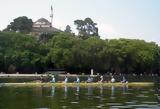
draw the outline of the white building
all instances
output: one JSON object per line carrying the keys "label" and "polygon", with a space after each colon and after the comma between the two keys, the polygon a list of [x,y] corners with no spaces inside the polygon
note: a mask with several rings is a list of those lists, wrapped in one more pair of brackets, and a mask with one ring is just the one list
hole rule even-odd
{"label": "white building", "polygon": [[53,9],[51,5],[51,13],[50,18],[51,16],[51,22],[44,18],[41,18],[34,22],[32,27],[32,31],[31,34],[38,37],[43,34],[56,32],[60,32],[61,30],[58,29],[53,27],[52,25],[53,19]]}
{"label": "white building", "polygon": [[52,27],[52,23],[48,21],[48,20],[44,18],[41,18],[39,19],[33,23],[31,35],[37,36],[37,38],[42,34],[51,33],[55,32],[59,32],[62,31],[54,27]]}
{"label": "white building", "polygon": [[47,28],[52,27],[51,21],[50,23],[48,20],[44,18],[41,18],[39,19],[35,22],[33,24],[33,28]]}

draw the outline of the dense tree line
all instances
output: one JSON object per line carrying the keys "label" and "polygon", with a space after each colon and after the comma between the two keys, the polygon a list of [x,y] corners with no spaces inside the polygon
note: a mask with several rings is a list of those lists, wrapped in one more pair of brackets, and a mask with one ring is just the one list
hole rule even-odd
{"label": "dense tree line", "polygon": [[43,69],[44,69],[46,62],[45,58],[47,51],[44,46],[44,45],[38,43],[35,38],[30,36],[18,33],[6,33],[0,32],[0,71],[7,72],[25,72],[32,71],[32,72],[36,71],[40,71]]}
{"label": "dense tree line", "polygon": [[84,39],[68,32],[61,32],[54,34],[50,35],[49,39],[43,43],[43,41],[37,39],[32,36],[16,33],[4,32],[0,32],[0,72],[7,72],[12,73],[16,72],[29,73],[38,72],[40,73],[46,71],[50,68],[64,68],[68,71],[74,73],[82,72],[89,73],[92,68],[97,72],[102,73],[110,72],[115,73],[156,73],[160,72],[160,47],[156,43],[152,42],[146,42],[142,40],[126,39],[120,39],[104,40],[99,38],[95,36]]}
{"label": "dense tree line", "polygon": [[71,28],[68,24],[64,32],[45,33],[40,35],[38,40],[33,36],[26,35],[32,30],[32,24],[33,24],[32,20],[26,17],[27,16],[23,16],[14,19],[3,31],[5,32],[0,32],[0,72],[21,72],[25,73],[42,72],[46,71],[51,68],[59,69],[63,68],[70,72],[76,73],[81,72],[89,73],[92,68],[95,72],[104,73],[108,72],[117,73],[139,73],[137,74],[144,73],[160,73],[160,47],[156,43],[152,42],[146,42],[142,40],[126,39],[120,39],[104,40],[100,39],[98,32],[97,22],[96,24],[91,18],[86,18],[83,20],[75,20],[74,23],[78,31],[78,35],[77,36],[72,32]]}

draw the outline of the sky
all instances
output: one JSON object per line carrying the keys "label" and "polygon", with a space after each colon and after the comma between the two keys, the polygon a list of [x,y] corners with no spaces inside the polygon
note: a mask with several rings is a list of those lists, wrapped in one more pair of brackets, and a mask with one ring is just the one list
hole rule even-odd
{"label": "sky", "polygon": [[49,20],[50,20],[49,16],[50,14],[51,5],[53,5],[54,17],[53,22],[53,26],[59,29],[64,30],[66,26],[66,25],[70,25],[72,28],[73,32],[77,32],[75,28],[77,27],[74,24],[74,20],[80,19],[84,19],[88,17],[92,18],[92,20],[98,24],[97,26],[99,29],[99,33],[102,39],[115,39],[121,38],[136,39],[140,39],[145,40],[148,42],[152,41],[155,42],[160,45],[160,0],[1,0],[0,3],[0,30],[3,30],[9,23],[13,21],[13,19],[18,17],[21,16],[26,16],[34,21],[38,20],[39,18],[43,17]]}

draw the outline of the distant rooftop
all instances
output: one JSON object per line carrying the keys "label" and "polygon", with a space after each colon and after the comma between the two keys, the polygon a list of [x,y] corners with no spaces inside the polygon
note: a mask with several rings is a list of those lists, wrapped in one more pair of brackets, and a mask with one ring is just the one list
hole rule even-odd
{"label": "distant rooftop", "polygon": [[38,19],[36,22],[33,23],[33,27],[45,27],[43,28],[48,27],[52,27],[51,21],[50,23],[47,19],[43,18]]}
{"label": "distant rooftop", "polygon": [[47,33],[58,32],[62,30],[56,29],[58,28],[52,27],[51,21],[50,23],[47,19],[43,18],[41,18],[39,19],[33,23],[32,34],[39,35],[45,33]]}
{"label": "distant rooftop", "polygon": [[47,19],[43,18],[38,19],[35,23],[38,22],[44,22],[50,24],[50,23]]}

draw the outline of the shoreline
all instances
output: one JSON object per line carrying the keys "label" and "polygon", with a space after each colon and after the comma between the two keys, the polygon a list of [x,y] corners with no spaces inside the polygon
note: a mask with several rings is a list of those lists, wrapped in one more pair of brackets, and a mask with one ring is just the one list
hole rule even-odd
{"label": "shoreline", "polygon": [[44,76],[44,77],[49,75],[45,74],[0,74],[0,78],[5,77],[37,77]]}
{"label": "shoreline", "polygon": [[138,82],[122,83],[118,82],[120,83],[41,83],[37,82],[39,83],[0,83],[0,85],[1,87],[6,86],[12,86],[10,87],[14,86],[12,87],[17,86],[49,86],[62,87],[66,86],[70,87],[74,87],[81,86],[79,87],[91,86],[96,87],[103,86],[107,86],[105,87],[110,86],[118,86],[116,87],[121,86],[130,86],[139,87],[150,86],[154,86],[154,82]]}

